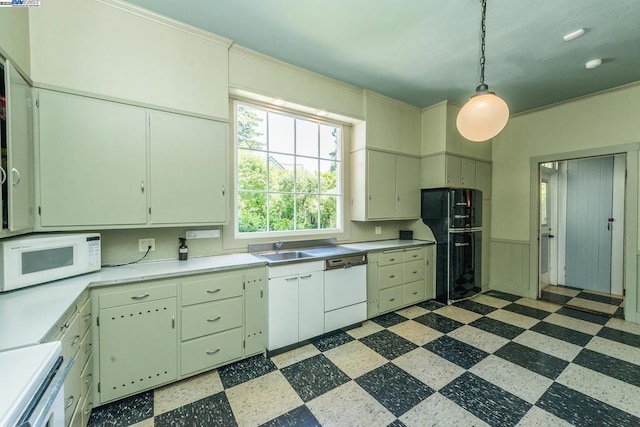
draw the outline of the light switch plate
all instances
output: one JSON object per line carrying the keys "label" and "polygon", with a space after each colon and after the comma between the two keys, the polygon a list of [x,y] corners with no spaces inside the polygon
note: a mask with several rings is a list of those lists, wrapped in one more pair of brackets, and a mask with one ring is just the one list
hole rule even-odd
{"label": "light switch plate", "polygon": [[376,226],[375,229],[375,234],[378,235],[382,234],[382,227],[380,226]]}

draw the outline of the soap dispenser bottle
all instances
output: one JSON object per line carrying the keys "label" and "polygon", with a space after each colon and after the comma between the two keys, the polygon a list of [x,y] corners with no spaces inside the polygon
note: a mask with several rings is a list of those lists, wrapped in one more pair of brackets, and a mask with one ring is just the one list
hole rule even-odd
{"label": "soap dispenser bottle", "polygon": [[188,247],[186,244],[186,238],[179,238],[179,240],[180,244],[178,249],[179,255],[179,260],[187,260],[188,256]]}

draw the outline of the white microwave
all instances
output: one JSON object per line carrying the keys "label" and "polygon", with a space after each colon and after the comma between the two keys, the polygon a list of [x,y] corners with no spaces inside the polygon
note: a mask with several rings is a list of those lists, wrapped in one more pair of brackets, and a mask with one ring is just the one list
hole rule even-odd
{"label": "white microwave", "polygon": [[101,246],[100,233],[83,233],[81,234],[40,234],[0,240],[0,292],[4,292],[95,271],[101,269]]}

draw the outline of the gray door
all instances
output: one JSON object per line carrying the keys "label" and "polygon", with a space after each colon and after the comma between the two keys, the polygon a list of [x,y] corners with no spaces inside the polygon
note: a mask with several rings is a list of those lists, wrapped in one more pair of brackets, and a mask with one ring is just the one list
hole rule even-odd
{"label": "gray door", "polygon": [[567,194],[566,278],[566,285],[609,293],[611,285],[611,235],[609,219],[612,215],[614,157],[600,157],[567,161]]}

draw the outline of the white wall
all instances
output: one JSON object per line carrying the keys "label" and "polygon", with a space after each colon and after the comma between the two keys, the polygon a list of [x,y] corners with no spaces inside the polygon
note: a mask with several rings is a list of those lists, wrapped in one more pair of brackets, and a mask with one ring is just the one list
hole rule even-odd
{"label": "white wall", "polygon": [[[575,153],[611,154],[627,150],[622,145],[636,146],[640,141],[640,121],[637,116],[640,109],[640,82],[624,87],[511,118],[504,131],[493,139],[492,237],[491,287],[513,292],[525,296],[534,296],[537,292],[537,271],[532,256],[530,265],[521,257],[510,261],[498,259],[500,251],[508,253],[517,247],[520,252],[527,252],[522,246],[529,245],[528,251],[534,256],[537,249],[531,235],[536,220],[537,194],[531,194],[531,187],[536,188],[537,166],[533,164],[537,158],[554,158],[558,159],[575,157]],[[638,245],[638,204],[638,148],[630,148],[627,160],[627,196],[625,213],[628,223],[628,230],[625,234],[625,275],[627,294],[626,311],[628,320],[640,319],[637,313],[638,301],[637,265]],[[519,283],[528,275],[528,283]]]}
{"label": "white wall", "polygon": [[2,8],[0,15],[0,55],[13,61],[14,65],[26,75],[30,75],[29,40],[29,8]]}
{"label": "white wall", "polygon": [[41,2],[41,6],[30,10],[31,64],[31,78],[37,86],[69,90],[124,100],[144,105],[157,106],[171,110],[227,120],[228,74],[228,49],[229,41],[205,32],[143,11],[125,3],[114,0],[56,0]]}

